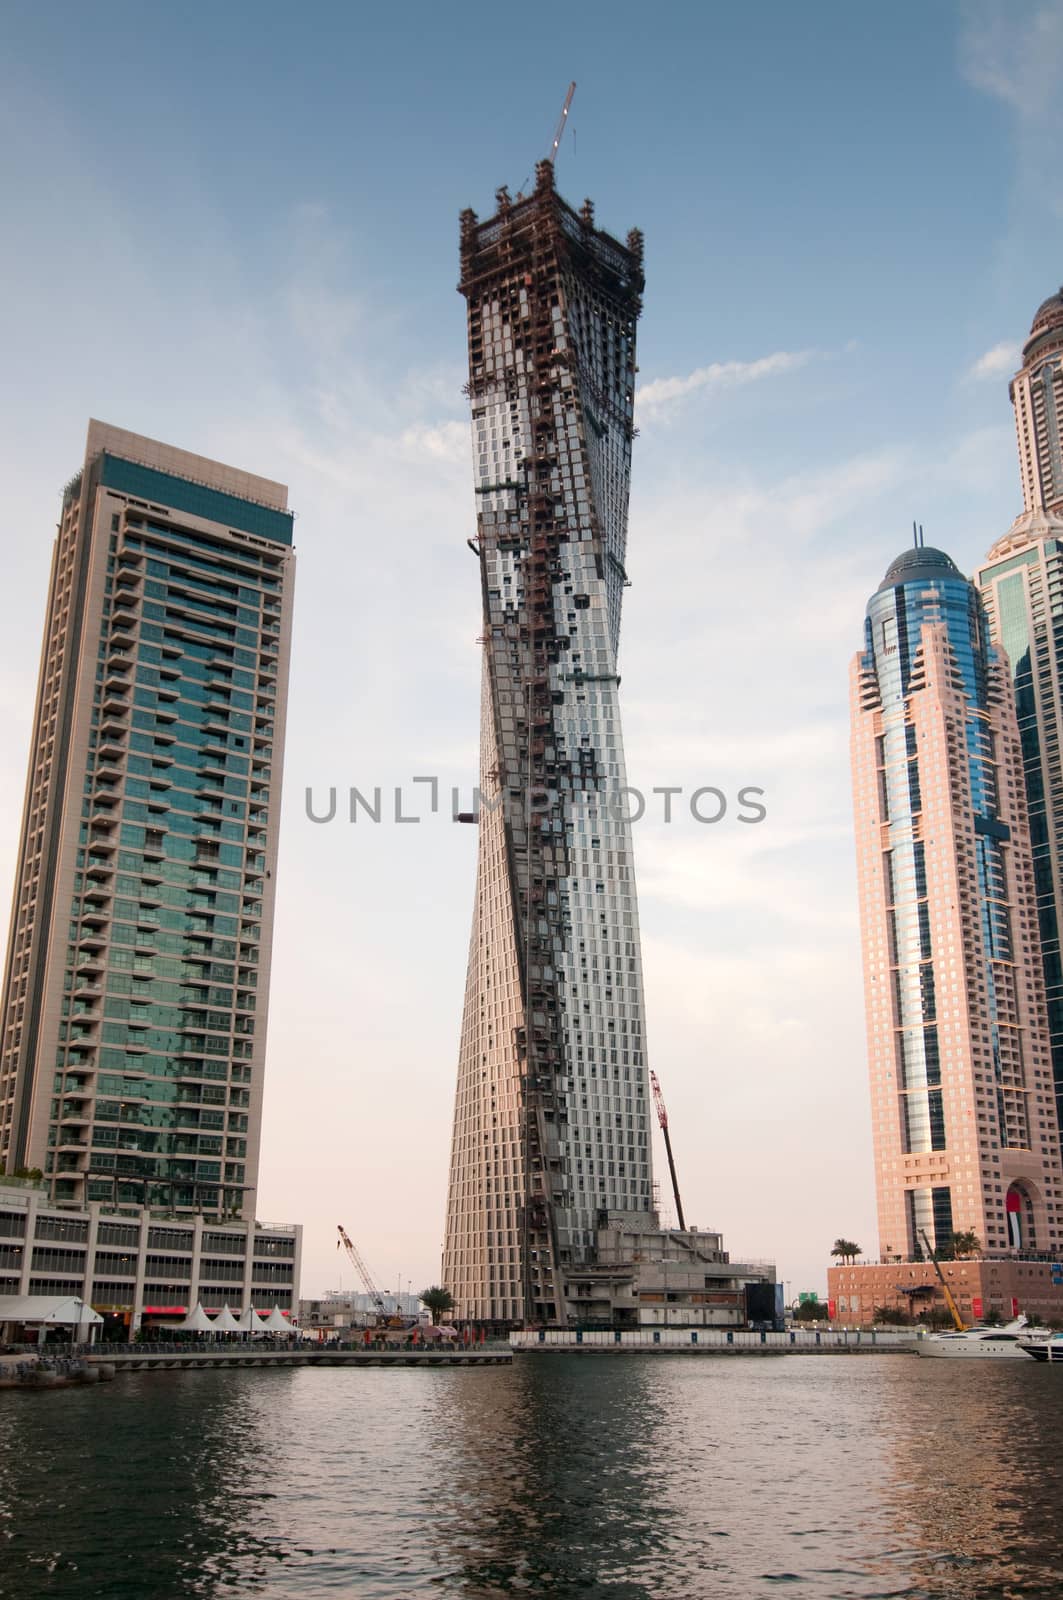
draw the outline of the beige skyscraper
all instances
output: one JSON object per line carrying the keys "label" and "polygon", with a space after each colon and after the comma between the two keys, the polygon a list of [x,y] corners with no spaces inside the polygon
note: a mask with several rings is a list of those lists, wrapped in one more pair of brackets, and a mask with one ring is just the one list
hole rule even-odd
{"label": "beige skyscraper", "polygon": [[84,465],[65,488],[52,568],[0,1024],[0,1156],[8,1167],[42,1168],[54,1201],[255,1215],[293,577],[292,516],[284,486],[95,421],[90,423]]}
{"label": "beige skyscraper", "polygon": [[1036,312],[1023,351],[1023,366],[1011,381],[1010,392],[1014,410],[1025,513],[1063,511],[1063,288],[1042,303]]}
{"label": "beige skyscraper", "polygon": [[[933,1248],[948,1251],[954,1232],[972,1230],[990,1256],[1058,1252],[1063,1246],[1063,1189],[1021,749],[1008,664],[991,644],[979,593],[943,552],[917,546],[895,560],[868,606],[864,648],[852,663],[851,687],[854,800],[881,1261],[898,1263],[919,1256],[924,1231]],[[831,1278],[852,1294],[861,1268]]]}
{"label": "beige skyscraper", "polygon": [[1063,290],[1039,306],[1023,351],[1023,365],[1009,386],[1015,417],[1024,508],[1007,532],[991,548],[977,575],[993,638],[1006,652],[1012,675],[1026,785],[1058,1114],[1063,1126],[1063,788],[1063,376]]}

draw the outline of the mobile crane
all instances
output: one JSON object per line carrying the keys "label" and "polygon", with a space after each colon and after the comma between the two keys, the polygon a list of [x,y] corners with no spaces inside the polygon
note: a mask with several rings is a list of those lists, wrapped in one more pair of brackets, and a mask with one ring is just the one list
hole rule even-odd
{"label": "mobile crane", "polygon": [[936,1253],[931,1247],[925,1230],[920,1228],[919,1232],[928,1257],[932,1263],[941,1285],[946,1303],[953,1320],[957,1332],[965,1332],[967,1329],[939,1264]]}
{"label": "mobile crane", "polygon": [[343,1226],[337,1225],[338,1236],[337,1247],[344,1249],[359,1275],[369,1296],[376,1308],[379,1322],[388,1320],[383,1298],[375,1284],[364,1261]]}

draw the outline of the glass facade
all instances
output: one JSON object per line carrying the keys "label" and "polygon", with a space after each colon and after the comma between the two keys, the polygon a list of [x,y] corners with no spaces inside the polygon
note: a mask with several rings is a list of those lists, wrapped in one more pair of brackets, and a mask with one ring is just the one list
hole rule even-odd
{"label": "glass facade", "polygon": [[[26,889],[51,890],[51,904],[25,944],[29,960],[8,967],[6,1091],[9,1151],[23,1150],[43,1167],[56,1202],[132,1205],[218,1215],[253,1214],[257,1164],[292,566],[290,514],[102,452],[67,491],[63,523],[81,560],[78,633],[67,642],[65,795],[45,805],[40,869],[25,860],[15,907],[16,927]],[[221,510],[224,525],[202,514]]]}
{"label": "glass facade", "polygon": [[941,551],[916,547],[895,560],[866,610],[864,647],[853,668],[854,791],[882,1258],[903,1259],[921,1253],[924,1233],[935,1249],[949,1248],[954,1230],[973,1230],[988,1249],[1009,1248],[1004,1199],[1009,1181],[1030,1197],[1030,1225],[1023,1247],[1059,1239],[1060,1186],[1059,1145],[1037,928],[1035,880],[1022,779],[1023,752],[1006,661],[993,643],[979,592]]}
{"label": "glass facade", "polygon": [[[1060,758],[1061,695],[1063,691],[1063,523],[1058,523],[1059,538],[1052,536],[1049,523],[1029,529],[1029,536],[1003,540],[1007,553],[981,567],[978,578],[993,634],[1005,651],[1011,670],[1022,750],[1025,788],[1028,808],[1057,1111],[1063,1124],[1063,959],[1060,936],[1060,917],[1063,904],[1063,769]],[[1015,543],[1026,544],[1016,552]]]}

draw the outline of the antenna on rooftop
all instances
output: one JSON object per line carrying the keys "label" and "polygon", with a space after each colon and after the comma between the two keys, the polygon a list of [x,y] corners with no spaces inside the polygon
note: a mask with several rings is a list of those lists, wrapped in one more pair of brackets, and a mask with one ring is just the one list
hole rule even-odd
{"label": "antenna on rooftop", "polygon": [[913,530],[913,546],[917,549],[923,548],[925,543],[922,524],[918,524],[913,520],[912,528]]}
{"label": "antenna on rooftop", "polygon": [[566,127],[571,104],[576,88],[576,84],[573,80],[569,86],[554,136],[550,153],[547,159],[553,164],[555,163],[560,143]]}

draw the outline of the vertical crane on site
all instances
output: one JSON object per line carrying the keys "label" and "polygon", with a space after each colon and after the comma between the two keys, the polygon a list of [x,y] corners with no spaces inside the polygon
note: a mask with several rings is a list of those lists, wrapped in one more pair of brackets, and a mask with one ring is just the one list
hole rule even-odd
{"label": "vertical crane on site", "polygon": [[337,1225],[338,1236],[337,1248],[343,1248],[357,1271],[371,1300],[375,1305],[380,1320],[386,1319],[386,1311],[383,1297],[377,1288],[365,1263],[353,1242],[342,1225]]}
{"label": "vertical crane on site", "polygon": [[927,1255],[933,1266],[941,1285],[946,1303],[957,1331],[962,1332],[968,1331],[939,1264],[936,1253],[931,1247],[925,1230],[919,1229],[920,1233]]}
{"label": "vertical crane on site", "polygon": [[656,1073],[650,1070],[650,1079],[654,1103],[658,1119],[663,1135],[667,1155],[680,1230],[686,1232],[685,1223],[669,1131],[667,1112]]}

